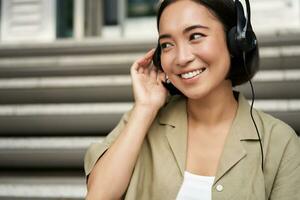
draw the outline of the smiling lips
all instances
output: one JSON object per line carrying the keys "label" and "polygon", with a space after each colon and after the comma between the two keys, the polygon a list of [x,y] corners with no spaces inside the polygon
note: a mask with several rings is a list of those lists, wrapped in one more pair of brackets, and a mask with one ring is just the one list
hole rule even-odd
{"label": "smiling lips", "polygon": [[184,79],[190,79],[200,74],[204,71],[205,71],[206,68],[203,68],[199,69],[189,72],[181,74],[180,73],[180,77]]}

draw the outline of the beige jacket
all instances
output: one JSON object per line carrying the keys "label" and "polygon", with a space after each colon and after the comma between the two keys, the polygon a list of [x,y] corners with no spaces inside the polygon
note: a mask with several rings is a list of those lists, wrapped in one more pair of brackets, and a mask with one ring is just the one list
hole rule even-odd
{"label": "beige jacket", "polygon": [[[223,150],[212,190],[212,200],[300,200],[300,141],[293,129],[280,120],[274,118],[269,115],[259,111],[254,111],[255,120],[262,138],[264,154],[264,172],[262,172],[260,147],[256,131],[250,116],[249,111],[250,107],[246,99],[241,95],[239,95],[238,110]],[[130,182],[127,191],[124,195],[124,200],[175,200],[178,192],[183,181],[187,149],[187,124],[186,101],[184,97],[172,97],[166,106],[161,109],[149,130],[143,144]],[[124,127],[130,113],[129,111],[123,117],[117,126],[106,138],[103,143],[95,143],[91,145],[87,151],[85,158],[85,171],[87,176],[99,158],[112,143]]]}

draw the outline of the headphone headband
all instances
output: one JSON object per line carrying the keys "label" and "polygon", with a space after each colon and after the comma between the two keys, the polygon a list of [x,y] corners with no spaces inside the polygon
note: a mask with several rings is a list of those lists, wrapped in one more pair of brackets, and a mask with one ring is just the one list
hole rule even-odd
{"label": "headphone headband", "polygon": [[228,36],[228,44],[229,50],[233,56],[238,56],[242,54],[242,53],[246,53],[252,50],[257,47],[257,41],[256,36],[252,29],[251,20],[251,12],[249,0],[245,0],[246,2],[247,16],[246,18],[245,13],[243,7],[243,6],[239,0],[235,0],[235,7],[236,11],[237,23],[229,32],[227,38]]}
{"label": "headphone headband", "polygon": [[247,29],[252,31],[251,18],[251,9],[249,0],[245,0],[246,4],[247,12],[247,20],[248,18],[247,23]]}

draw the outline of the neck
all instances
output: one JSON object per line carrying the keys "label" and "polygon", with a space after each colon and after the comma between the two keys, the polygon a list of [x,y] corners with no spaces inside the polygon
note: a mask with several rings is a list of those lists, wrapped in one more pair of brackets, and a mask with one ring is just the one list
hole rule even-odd
{"label": "neck", "polygon": [[214,126],[223,122],[232,121],[235,115],[237,108],[237,101],[235,100],[231,85],[231,83],[224,84],[222,88],[217,89],[213,92],[200,99],[187,99],[187,109],[189,120],[193,121],[200,125],[207,126]]}

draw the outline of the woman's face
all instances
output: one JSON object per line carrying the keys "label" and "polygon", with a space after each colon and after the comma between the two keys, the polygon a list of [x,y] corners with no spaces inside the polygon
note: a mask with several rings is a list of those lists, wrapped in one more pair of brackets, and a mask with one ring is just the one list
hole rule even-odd
{"label": "woman's face", "polygon": [[163,70],[168,76],[173,85],[181,91],[186,97],[193,99],[198,99],[207,95],[225,86],[231,86],[230,81],[225,79],[228,73],[230,66],[230,57],[226,42],[226,38],[223,26],[219,20],[205,7],[198,3],[188,0],[182,0],[174,3],[165,8],[161,16],[159,24],[159,33],[160,37],[159,41],[161,48],[161,62]]}

